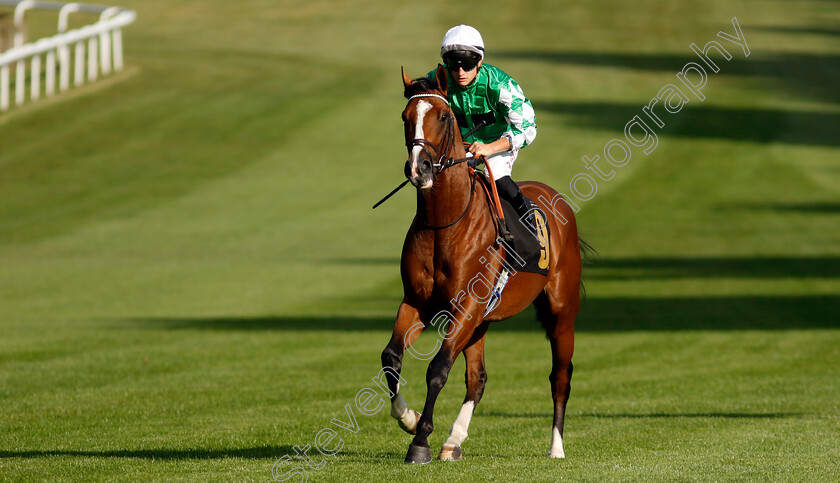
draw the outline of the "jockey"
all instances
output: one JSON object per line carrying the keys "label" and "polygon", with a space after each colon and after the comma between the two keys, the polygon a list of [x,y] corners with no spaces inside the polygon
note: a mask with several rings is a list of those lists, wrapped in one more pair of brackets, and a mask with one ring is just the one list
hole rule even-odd
{"label": "jockey", "polygon": [[[514,79],[497,67],[484,63],[484,44],[480,33],[472,26],[460,25],[447,30],[441,45],[441,56],[449,74],[447,94],[463,136],[478,125],[483,125],[463,141],[469,143],[468,152],[475,156],[484,156],[491,169],[499,195],[510,202],[521,220],[530,212],[530,205],[510,175],[519,150],[533,142],[537,132],[535,113],[530,101]],[[532,213],[527,219],[533,227]],[[433,79],[436,74],[433,70],[428,76]]]}

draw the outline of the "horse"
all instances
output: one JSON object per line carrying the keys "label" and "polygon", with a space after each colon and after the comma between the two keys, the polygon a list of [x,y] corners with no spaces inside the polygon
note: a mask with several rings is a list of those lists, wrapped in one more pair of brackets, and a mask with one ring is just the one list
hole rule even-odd
{"label": "horse", "polygon": [[[573,369],[574,321],[580,305],[581,285],[581,252],[589,246],[579,239],[573,211],[558,192],[543,183],[519,182],[523,194],[534,200],[561,200],[548,207],[556,215],[546,217],[550,227],[549,271],[547,276],[519,271],[510,277],[499,305],[485,317],[487,299],[476,297],[468,285],[479,276],[491,283],[503,268],[506,246],[498,235],[498,223],[491,213],[489,197],[476,194],[475,177],[481,175],[469,166],[459,128],[447,99],[447,74],[444,66],[438,65],[434,79],[425,78],[412,79],[402,72],[405,97],[409,100],[402,114],[409,157],[405,165],[405,176],[416,189],[417,209],[404,242],[401,258],[401,275],[404,295],[398,310],[391,339],[380,356],[391,399],[391,415],[402,429],[414,435],[405,459],[405,463],[428,463],[432,459],[428,439],[434,428],[433,418],[435,402],[458,355],[463,353],[466,360],[466,395],[459,413],[438,456],[440,460],[458,461],[463,457],[461,445],[467,437],[469,424],[476,406],[481,400],[487,379],[484,360],[485,337],[490,323],[514,316],[532,304],[549,340],[552,354],[552,367],[549,378],[554,404],[554,412],[549,457],[564,458],[563,440],[564,420]],[[409,409],[400,392],[401,371],[404,354],[417,339],[422,331],[431,326],[436,327],[443,338],[427,369],[426,377],[427,393],[422,413]]]}

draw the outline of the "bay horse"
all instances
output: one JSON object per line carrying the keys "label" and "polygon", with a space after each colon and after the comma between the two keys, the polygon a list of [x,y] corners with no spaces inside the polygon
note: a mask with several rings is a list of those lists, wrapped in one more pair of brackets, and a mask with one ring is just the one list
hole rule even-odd
{"label": "bay horse", "polygon": [[[560,214],[546,217],[550,227],[549,271],[547,276],[519,271],[511,276],[499,305],[485,317],[486,297],[476,297],[468,285],[476,277],[482,277],[492,285],[505,262],[505,246],[497,236],[497,226],[487,199],[475,185],[473,170],[464,162],[466,155],[459,128],[447,100],[447,71],[439,64],[434,79],[421,78],[413,80],[403,72],[403,82],[408,102],[402,114],[409,157],[405,165],[405,176],[418,189],[416,214],[406,236],[401,257],[401,276],[405,295],[398,310],[392,337],[380,356],[391,397],[391,413],[403,430],[415,435],[405,458],[405,463],[427,463],[432,460],[428,439],[434,428],[433,413],[436,400],[458,355],[463,353],[466,360],[466,398],[439,455],[440,460],[460,460],[469,424],[476,406],[481,400],[487,378],[484,361],[485,336],[490,323],[512,317],[533,303],[551,346],[552,367],[549,379],[555,404],[549,457],[565,457],[562,440],[565,410],[569,396],[574,344],[574,321],[580,304],[581,250],[588,246],[579,239],[573,212],[566,202],[555,202],[550,210]],[[399,391],[404,353],[428,326],[435,326],[444,337],[426,372],[427,395],[422,413],[409,409]],[[562,196],[544,183],[522,182],[519,187],[532,200],[562,200]]]}

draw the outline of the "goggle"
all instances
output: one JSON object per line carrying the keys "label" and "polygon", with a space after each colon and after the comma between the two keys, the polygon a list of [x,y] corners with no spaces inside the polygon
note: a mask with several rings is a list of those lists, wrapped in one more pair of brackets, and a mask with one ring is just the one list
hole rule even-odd
{"label": "goggle", "polygon": [[480,58],[469,56],[465,57],[450,57],[443,60],[449,70],[456,71],[461,68],[466,72],[472,71],[477,65],[480,60]]}

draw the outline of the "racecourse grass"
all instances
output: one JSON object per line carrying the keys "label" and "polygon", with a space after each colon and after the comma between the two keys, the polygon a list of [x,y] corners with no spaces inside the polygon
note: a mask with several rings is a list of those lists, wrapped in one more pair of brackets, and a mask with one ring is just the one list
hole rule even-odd
{"label": "racecourse grass", "polygon": [[[840,223],[840,96],[840,45],[837,2],[624,2],[452,5],[444,1],[386,5],[378,2],[142,1],[123,4],[138,11],[138,22],[124,30],[127,70],[109,83],[0,114],[0,479],[19,481],[268,481],[275,461],[314,441],[321,428],[335,427],[345,446],[308,475],[314,481],[833,481],[840,472]],[[599,252],[585,269],[587,296],[578,319],[572,396],[567,411],[564,460],[547,459],[551,419],[549,345],[530,311],[492,327],[487,339],[488,387],[471,425],[463,462],[410,466],[402,463],[410,439],[383,410],[370,417],[353,410],[359,427],[355,434],[333,425],[377,372],[402,291],[398,266],[402,239],[413,214],[414,197],[407,189],[373,212],[370,206],[401,181],[405,150],[398,116],[404,106],[398,68],[419,77],[438,62],[435,47],[448,26],[471,22],[485,34],[489,61],[512,73],[536,106],[540,129],[536,143],[522,152],[514,177],[542,180],[566,192],[570,178],[584,169],[580,156],[597,154],[693,56],[689,47],[731,30],[736,15],[752,52],[747,58],[736,45],[704,87],[706,101],[688,103],[659,133],[659,145],[648,157],[637,152],[577,215],[582,234]],[[463,400],[463,360],[458,361],[436,407],[432,452],[439,450]],[[422,411],[426,363],[408,356],[403,370],[409,406]],[[55,20],[33,16],[33,33]],[[428,351],[434,342],[424,336],[419,347]],[[306,465],[297,458],[280,469]]]}

